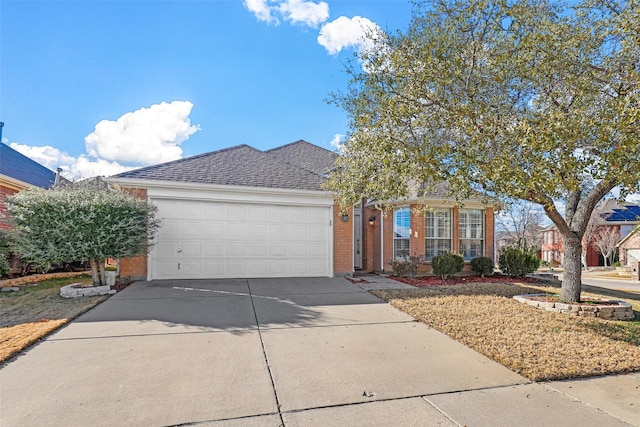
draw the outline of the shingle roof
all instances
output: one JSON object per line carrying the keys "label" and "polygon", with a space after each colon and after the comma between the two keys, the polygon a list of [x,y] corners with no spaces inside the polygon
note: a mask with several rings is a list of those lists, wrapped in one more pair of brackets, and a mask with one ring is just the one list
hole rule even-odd
{"label": "shingle roof", "polygon": [[302,168],[318,174],[328,174],[334,168],[336,160],[338,156],[337,154],[324,148],[315,145],[303,140],[298,141],[268,150],[266,152],[285,162]]}
{"label": "shingle roof", "polygon": [[233,147],[122,173],[114,176],[114,178],[130,178],[225,185],[310,190],[322,191],[321,184],[323,179],[320,175],[280,160],[274,156],[246,145],[240,145]]}
{"label": "shingle roof", "polygon": [[0,143],[0,173],[7,176],[34,186],[40,187],[46,189],[50,188],[54,184],[56,173],[43,166],[11,148],[3,143]]}

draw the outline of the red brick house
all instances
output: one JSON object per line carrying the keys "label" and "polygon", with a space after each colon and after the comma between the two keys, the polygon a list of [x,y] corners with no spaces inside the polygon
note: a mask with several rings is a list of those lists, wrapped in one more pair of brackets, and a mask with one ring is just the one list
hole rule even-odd
{"label": "red brick house", "polygon": [[620,266],[631,266],[632,262],[640,262],[640,227],[637,227],[632,231],[618,243]]}
{"label": "red brick house", "polygon": [[542,261],[547,263],[552,266],[560,266],[563,262],[563,253],[564,249],[562,237],[561,236],[555,225],[550,225],[542,230],[542,234],[541,257]]}
{"label": "red brick house", "polygon": [[150,280],[189,278],[311,277],[350,275],[357,271],[389,270],[388,260],[403,255],[403,249],[427,257],[446,249],[464,252],[467,258],[483,255],[493,258],[494,210],[482,206],[479,201],[470,200],[463,210],[442,199],[440,194],[433,194],[434,213],[418,214],[410,209],[416,201],[399,204],[383,217],[374,204],[360,204],[342,215],[332,196],[321,187],[327,174],[333,169],[337,154],[304,141],[299,141],[265,151],[242,145],[119,174],[106,180],[153,202],[158,208],[162,223],[154,246],[148,256],[122,260],[120,267],[121,275]]}
{"label": "red brick house", "polygon": [[[613,228],[618,231],[622,241],[640,222],[640,206],[629,204],[619,205],[613,200],[606,200],[596,207],[594,214],[600,217],[602,221],[601,227]],[[542,230],[542,237],[541,260],[554,265],[562,265],[564,248],[562,238],[555,225],[551,225]],[[604,265],[601,256],[591,243],[587,247],[586,260],[588,267]]]}
{"label": "red brick house", "polygon": [[56,177],[56,173],[23,155],[3,143],[0,143],[0,229],[8,229],[8,223],[7,212],[4,202],[7,197],[20,191],[33,187],[37,187],[48,189],[55,184]]}

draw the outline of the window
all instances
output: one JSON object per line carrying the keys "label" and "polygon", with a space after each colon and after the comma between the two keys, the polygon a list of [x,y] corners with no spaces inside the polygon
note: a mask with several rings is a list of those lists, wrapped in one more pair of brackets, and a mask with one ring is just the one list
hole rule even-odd
{"label": "window", "polygon": [[435,256],[447,251],[451,251],[451,209],[436,209],[432,211],[428,211],[425,215],[425,234],[426,238],[425,245],[425,256],[426,260],[430,260]]}
{"label": "window", "polygon": [[477,257],[483,256],[484,240],[484,214],[483,210],[475,209],[462,209],[460,212],[460,218],[459,222],[460,228],[460,250],[465,260],[470,260]]}
{"label": "window", "polygon": [[409,256],[410,218],[410,209],[407,207],[394,210],[393,227],[393,233],[394,240],[393,244],[394,254],[393,252],[394,259],[404,258]]}

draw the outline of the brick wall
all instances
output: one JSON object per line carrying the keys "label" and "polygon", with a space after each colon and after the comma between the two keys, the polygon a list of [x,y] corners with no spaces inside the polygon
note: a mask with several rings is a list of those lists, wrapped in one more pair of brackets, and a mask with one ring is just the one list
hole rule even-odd
{"label": "brick wall", "polygon": [[0,229],[5,230],[9,228],[8,217],[7,209],[4,203],[5,199],[9,196],[14,194],[18,192],[18,190],[1,185],[0,186]]}
{"label": "brick wall", "polygon": [[353,209],[349,210],[348,221],[343,221],[340,211],[340,207],[336,204],[333,208],[333,259],[334,275],[341,276],[353,274]]}
{"label": "brick wall", "polygon": [[[147,254],[135,257],[125,258],[120,260],[120,276],[129,278],[133,280],[146,280],[147,276]],[[123,191],[146,201],[147,195],[147,190],[138,188],[125,188]]]}
{"label": "brick wall", "polygon": [[[411,214],[410,218],[411,224],[410,249],[411,255],[417,255],[424,258],[425,252],[425,217],[424,213],[416,212],[416,205],[411,205]],[[393,211],[389,209],[384,218],[384,271],[392,271],[390,261],[393,257]],[[484,256],[494,259],[494,248],[495,218],[493,208],[487,207],[485,210],[485,231]],[[458,206],[452,209],[452,252],[460,252],[459,242],[460,235],[459,228],[459,219],[460,215]],[[418,274],[427,274],[432,272],[431,263],[425,263],[418,269]],[[463,271],[471,271],[470,262],[466,262]],[[375,239],[371,241],[379,246],[379,239]],[[379,224],[376,223],[376,230]]]}

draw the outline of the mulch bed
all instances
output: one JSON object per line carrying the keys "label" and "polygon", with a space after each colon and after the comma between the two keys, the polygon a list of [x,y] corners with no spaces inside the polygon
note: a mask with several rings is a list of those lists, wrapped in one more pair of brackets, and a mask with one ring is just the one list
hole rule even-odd
{"label": "mulch bed", "polygon": [[403,278],[395,276],[388,276],[392,279],[407,284],[418,287],[437,286],[447,285],[445,286],[475,283],[521,283],[536,284],[543,283],[540,280],[528,277],[513,277],[502,275],[494,275],[482,277],[480,276],[471,275],[467,276],[454,276],[443,282],[441,278],[436,276],[427,276],[410,279],[411,278]]}

